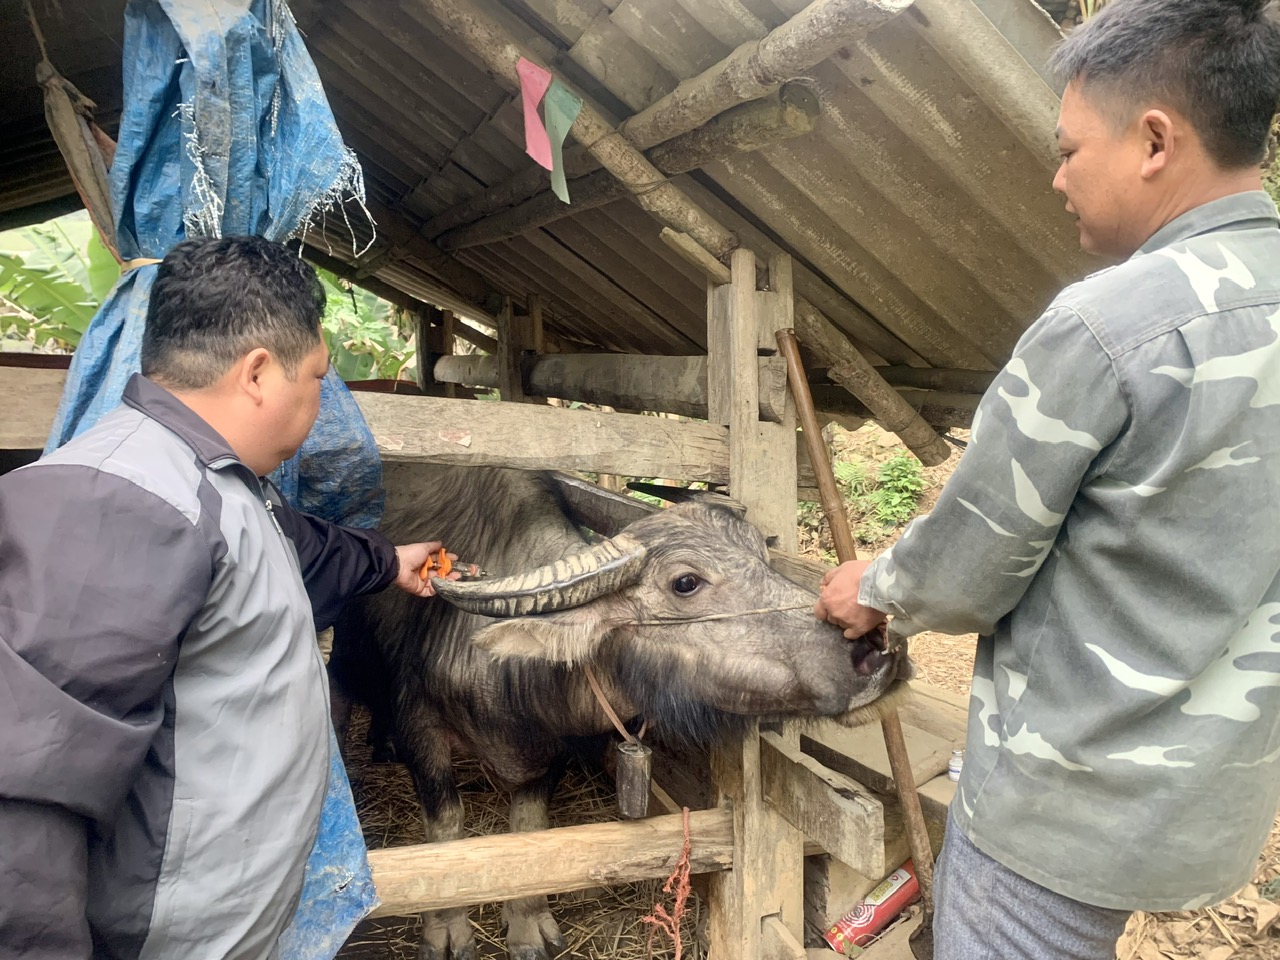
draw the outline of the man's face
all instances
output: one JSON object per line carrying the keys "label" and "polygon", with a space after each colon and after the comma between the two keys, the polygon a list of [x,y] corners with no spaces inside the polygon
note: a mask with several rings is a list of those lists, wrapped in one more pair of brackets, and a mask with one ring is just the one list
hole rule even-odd
{"label": "man's face", "polygon": [[273,360],[262,374],[261,383],[263,398],[261,426],[270,440],[273,455],[279,463],[291,458],[298,450],[310,432],[319,412],[321,383],[328,369],[328,354],[323,340],[318,337],[316,347],[300,362],[293,378],[287,377],[283,368]]}
{"label": "man's face", "polygon": [[1072,81],[1063,94],[1057,133],[1061,163],[1053,182],[1054,189],[1065,196],[1067,212],[1075,216],[1082,248],[1087,252],[1109,257],[1128,258],[1147,239],[1143,232],[1149,221],[1141,209],[1148,200],[1148,185],[1141,174],[1146,144],[1137,120],[1128,128],[1118,131],[1113,119],[1103,114],[1081,89],[1079,81]]}

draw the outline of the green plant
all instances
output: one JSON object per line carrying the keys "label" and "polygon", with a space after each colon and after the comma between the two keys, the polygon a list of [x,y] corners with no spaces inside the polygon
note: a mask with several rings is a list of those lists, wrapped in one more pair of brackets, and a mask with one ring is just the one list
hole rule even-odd
{"label": "green plant", "polygon": [[848,500],[857,501],[865,496],[870,492],[874,485],[866,470],[865,464],[860,460],[838,460],[834,465],[833,469],[837,482],[843,489],[843,495]]}
{"label": "green plant", "polygon": [[335,369],[344,380],[397,379],[410,368],[415,352],[400,335],[398,310],[392,304],[369,292],[350,283],[323,269],[316,269],[327,296],[327,305],[322,324],[322,332]]}
{"label": "green plant", "polygon": [[897,454],[882,464],[878,474],[876,488],[868,495],[874,510],[875,519],[887,526],[899,525],[910,519],[915,510],[924,487],[921,464],[915,457],[905,454]]}
{"label": "green plant", "polygon": [[0,233],[0,340],[24,342],[39,349],[73,350],[121,272],[118,263],[102,243],[84,211],[79,211],[47,222]]}

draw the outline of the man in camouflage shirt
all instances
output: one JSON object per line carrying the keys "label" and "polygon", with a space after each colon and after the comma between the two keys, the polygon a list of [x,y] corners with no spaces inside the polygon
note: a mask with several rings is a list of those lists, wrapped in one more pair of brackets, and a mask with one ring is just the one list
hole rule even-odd
{"label": "man in camouflage shirt", "polygon": [[1122,261],[1065,289],[1023,336],[974,416],[971,443],[931,514],[914,522],[896,545],[873,563],[848,563],[829,574],[816,613],[860,635],[891,614],[896,632],[979,633],[966,757],[939,866],[935,940],[938,958],[1114,958],[1115,941],[1132,910],[1189,910],[1219,901],[1246,884],[1280,802],[1280,225],[1259,177],[1270,123],[1280,97],[1280,29],[1266,0],[1115,0],[1062,43],[1054,62],[1067,79],[1058,132],[1062,163],[1053,185],[1077,220],[1084,249]]}

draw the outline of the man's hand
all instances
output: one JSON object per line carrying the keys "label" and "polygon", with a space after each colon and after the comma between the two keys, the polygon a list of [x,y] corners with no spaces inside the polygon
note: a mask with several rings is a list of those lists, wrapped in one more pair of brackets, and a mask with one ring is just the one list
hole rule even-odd
{"label": "man's hand", "polygon": [[[395,550],[399,561],[399,569],[394,584],[401,589],[415,596],[430,597],[436,595],[431,576],[424,580],[419,574],[421,569],[431,555],[440,551],[443,543],[436,541],[425,542],[396,546]],[[458,580],[461,574],[454,572],[449,575],[448,579]],[[457,557],[450,552],[449,558],[456,561]]]}
{"label": "man's hand", "polygon": [[862,576],[872,561],[852,560],[844,563],[824,575],[814,613],[818,619],[827,621],[844,629],[845,636],[850,639],[862,637],[886,621],[885,614],[873,608],[864,606],[858,602],[859,585]]}

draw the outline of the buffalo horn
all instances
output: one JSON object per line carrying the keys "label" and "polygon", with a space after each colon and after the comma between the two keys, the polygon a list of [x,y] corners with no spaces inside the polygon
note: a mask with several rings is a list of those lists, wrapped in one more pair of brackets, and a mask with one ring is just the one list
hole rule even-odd
{"label": "buffalo horn", "polygon": [[510,618],[574,608],[634,583],[644,565],[645,549],[640,543],[622,534],[585,551],[522,574],[486,580],[468,581],[435,580],[434,584],[437,594],[452,604],[470,613],[497,618]]}

